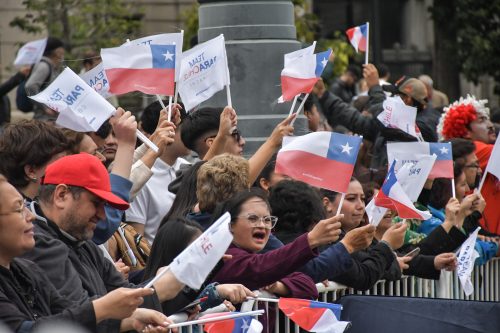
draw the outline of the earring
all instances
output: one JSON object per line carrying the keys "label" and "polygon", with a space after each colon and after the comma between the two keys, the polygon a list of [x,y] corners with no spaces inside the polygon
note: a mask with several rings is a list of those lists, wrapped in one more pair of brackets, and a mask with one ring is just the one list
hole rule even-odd
{"label": "earring", "polygon": [[34,183],[37,183],[38,182],[38,178],[35,176],[34,176],[30,178],[30,181]]}

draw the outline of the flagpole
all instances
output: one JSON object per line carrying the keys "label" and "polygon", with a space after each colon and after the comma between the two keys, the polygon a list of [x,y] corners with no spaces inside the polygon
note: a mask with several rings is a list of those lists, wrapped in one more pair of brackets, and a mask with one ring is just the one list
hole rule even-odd
{"label": "flagpole", "polygon": [[[310,94],[308,94],[310,93],[306,94],[304,98],[299,106],[299,107],[296,112],[297,116],[298,116],[298,115],[302,109],[306,101]],[[297,118],[298,117],[295,117],[290,124],[292,127],[294,123]]]}
{"label": "flagpole", "polygon": [[341,210],[345,197],[345,193],[342,193],[338,208],[336,214],[336,216],[340,215]]}
{"label": "flagpole", "polygon": [[167,121],[171,122],[172,112],[172,96],[169,96],[169,100],[168,111]]}
{"label": "flagpole", "polygon": [[365,65],[369,63],[368,61],[369,55],[369,22],[366,22],[367,30],[366,42],[365,59]]}
{"label": "flagpole", "polygon": [[451,179],[452,187],[452,197],[455,198],[456,198],[455,180],[454,178]]}
{"label": "flagpole", "polygon": [[253,300],[265,302],[278,303],[279,303],[279,298],[271,298],[257,297],[253,297],[247,296],[246,299],[249,300]]}
{"label": "flagpole", "polygon": [[291,107],[289,112],[289,116],[291,116],[293,112],[295,106],[299,95],[296,95],[294,99]]}
{"label": "flagpole", "polygon": [[264,313],[264,310],[254,310],[256,311],[251,311],[239,313],[234,313],[226,315],[213,317],[204,319],[200,319],[176,324],[171,324],[166,328],[172,328],[188,326],[220,321],[230,319],[242,317],[261,315]]}
{"label": "flagpole", "polygon": [[165,106],[161,97],[159,94],[156,94],[157,99],[160,104],[162,108],[162,110],[167,108],[165,107],[167,106]]}
{"label": "flagpole", "polygon": [[481,179],[481,181],[478,187],[477,192],[480,193],[485,181],[486,176],[488,171],[487,172],[487,168],[486,168],[483,175]]}
{"label": "flagpole", "polygon": [[152,141],[148,138],[138,129],[136,131],[136,135],[138,139],[142,141],[145,145],[156,153],[158,153],[159,149]]}

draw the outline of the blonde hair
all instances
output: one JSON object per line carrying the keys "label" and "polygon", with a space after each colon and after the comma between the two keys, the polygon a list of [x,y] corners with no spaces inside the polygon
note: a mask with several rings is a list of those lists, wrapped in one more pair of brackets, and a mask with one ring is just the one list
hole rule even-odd
{"label": "blonde hair", "polygon": [[226,200],[236,193],[249,188],[249,162],[242,157],[226,153],[213,158],[201,166],[198,172],[197,179],[197,185],[196,194],[198,199],[200,211],[211,213],[215,208],[217,204]]}

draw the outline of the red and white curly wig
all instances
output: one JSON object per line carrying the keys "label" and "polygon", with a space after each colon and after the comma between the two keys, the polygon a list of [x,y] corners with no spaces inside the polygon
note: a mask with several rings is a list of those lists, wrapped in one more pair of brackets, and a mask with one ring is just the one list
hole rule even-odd
{"label": "red and white curly wig", "polygon": [[489,119],[489,108],[484,105],[489,101],[485,100],[478,100],[472,95],[467,95],[467,98],[460,97],[460,100],[456,101],[443,109],[443,113],[438,124],[437,129],[440,141],[455,138],[463,138],[467,133],[467,126],[473,121],[477,119],[478,115],[485,116]]}

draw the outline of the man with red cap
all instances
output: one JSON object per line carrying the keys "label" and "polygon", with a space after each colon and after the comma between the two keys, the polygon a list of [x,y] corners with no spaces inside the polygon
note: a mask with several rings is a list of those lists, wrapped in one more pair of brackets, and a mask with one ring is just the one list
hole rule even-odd
{"label": "man with red cap", "polygon": [[[35,248],[26,256],[44,270],[60,294],[70,300],[80,303],[88,299],[99,297],[119,287],[136,287],[126,281],[109,260],[105,259],[101,251],[91,240],[98,221],[105,218],[105,204],[121,210],[127,209],[129,204],[111,192],[109,176],[105,167],[97,157],[84,153],[62,157],[48,166],[39,193],[39,214],[47,221],[35,220]],[[171,272],[167,272],[154,286],[156,293],[145,300],[145,307],[161,309],[160,302],[173,298],[184,286],[175,278]],[[108,330],[115,331],[120,322],[109,320],[107,326],[101,325],[99,331],[104,332]]]}

